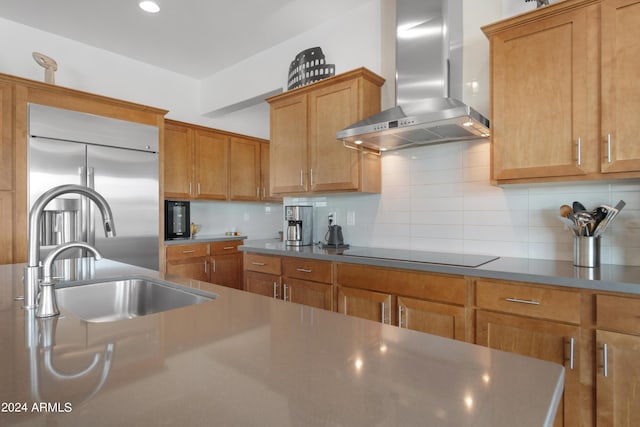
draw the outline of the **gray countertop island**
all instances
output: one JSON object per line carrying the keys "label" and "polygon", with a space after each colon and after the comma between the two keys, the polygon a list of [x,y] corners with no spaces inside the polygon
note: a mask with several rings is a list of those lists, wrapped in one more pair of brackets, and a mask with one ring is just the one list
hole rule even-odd
{"label": "gray countertop island", "polygon": [[[560,365],[403,329],[192,280],[168,276],[163,279],[216,294],[216,299],[187,307],[116,322],[94,323],[83,321],[61,307],[61,316],[47,320],[34,319],[32,311],[23,309],[19,300],[23,265],[1,265],[0,270],[0,403],[0,425],[31,426],[60,425],[68,426],[157,425],[206,426],[384,426],[417,425],[476,426],[550,426],[563,388],[564,368]],[[156,272],[105,260],[96,262],[84,259],[80,274],[73,265],[64,267],[71,279],[83,281],[132,275],[164,278]]]}

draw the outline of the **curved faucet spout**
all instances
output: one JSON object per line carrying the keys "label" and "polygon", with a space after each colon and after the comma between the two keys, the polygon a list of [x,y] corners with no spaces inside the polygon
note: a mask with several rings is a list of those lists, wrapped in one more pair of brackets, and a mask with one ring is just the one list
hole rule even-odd
{"label": "curved faucet spout", "polygon": [[49,202],[55,198],[65,194],[73,193],[85,196],[94,201],[100,211],[103,218],[104,229],[106,237],[113,237],[116,235],[111,208],[104,197],[94,190],[80,185],[69,184],[55,187],[42,194],[35,202],[30,212],[29,221],[29,231],[28,266],[38,266],[40,257],[39,236],[39,231],[41,227],[42,215],[44,209]]}
{"label": "curved faucet spout", "polygon": [[40,277],[40,269],[39,265],[40,257],[40,238],[39,233],[42,221],[42,213],[50,201],[59,196],[71,193],[87,197],[95,203],[101,212],[106,237],[113,237],[116,235],[112,212],[110,207],[104,197],[94,190],[84,186],[72,184],[68,184],[55,187],[42,194],[34,203],[29,214],[28,245],[28,256],[24,279],[24,308],[34,308],[36,305],[36,299]]}

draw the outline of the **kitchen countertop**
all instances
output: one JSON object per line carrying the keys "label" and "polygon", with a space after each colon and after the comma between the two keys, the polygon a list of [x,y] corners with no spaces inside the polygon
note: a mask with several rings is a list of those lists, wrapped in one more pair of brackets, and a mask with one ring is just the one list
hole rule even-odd
{"label": "kitchen countertop", "polygon": [[195,237],[183,239],[179,239],[165,240],[164,243],[167,246],[171,245],[175,245],[197,243],[205,243],[223,241],[228,241],[243,240],[247,239],[247,235],[237,235],[233,236],[223,235],[196,235]]}
{"label": "kitchen countertop", "polygon": [[[354,426],[437,425],[512,426],[515,419],[519,426],[549,425],[562,391],[564,368],[556,364],[356,318],[189,279],[178,278],[107,260],[83,259],[81,272],[73,271],[67,275],[85,281],[129,275],[142,275],[164,279],[217,294],[216,299],[196,305],[117,322],[87,323],[61,307],[61,316],[47,320],[35,319],[32,310],[25,310],[14,298],[22,294],[21,276],[24,265],[0,265],[0,404],[0,424],[39,426],[173,425],[310,426],[343,425]],[[73,270],[78,266],[71,262],[56,268]]]}
{"label": "kitchen countertop", "polygon": [[[289,256],[330,261],[394,268],[400,268],[420,271],[468,276],[579,288],[636,294],[640,295],[640,267],[603,264],[597,268],[575,267],[571,261],[558,261],[501,257],[477,267],[466,267],[405,261],[398,259],[385,259],[349,256],[347,251],[332,249],[322,249],[315,245],[299,247],[288,246],[276,239],[267,239],[263,240],[248,240],[238,248],[242,251],[272,255]],[[372,248],[351,246],[350,250],[364,251]]]}

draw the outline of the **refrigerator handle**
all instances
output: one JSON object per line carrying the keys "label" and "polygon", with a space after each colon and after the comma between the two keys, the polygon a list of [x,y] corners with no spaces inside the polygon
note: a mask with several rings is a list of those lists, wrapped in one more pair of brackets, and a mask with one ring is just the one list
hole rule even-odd
{"label": "refrigerator handle", "polygon": [[[88,215],[87,215],[89,204],[89,199],[84,196],[80,196],[80,211],[77,218],[79,231],[79,240],[83,241],[88,242]],[[80,184],[87,187],[87,169],[84,165],[78,168],[78,172],[80,176]]]}
{"label": "refrigerator handle", "polygon": [[[94,219],[95,213],[95,209],[92,203],[88,200],[89,199],[85,197],[88,209],[87,211],[88,231],[87,242],[93,246],[95,246],[95,223]],[[93,167],[87,167],[87,187],[91,189],[95,189],[95,182],[94,178],[95,176]]]}

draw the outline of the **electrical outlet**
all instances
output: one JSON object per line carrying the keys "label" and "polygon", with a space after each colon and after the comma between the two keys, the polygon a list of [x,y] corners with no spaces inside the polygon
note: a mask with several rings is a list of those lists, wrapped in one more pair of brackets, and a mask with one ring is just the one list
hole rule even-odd
{"label": "electrical outlet", "polygon": [[348,211],[347,214],[347,225],[351,226],[355,226],[355,211]]}
{"label": "electrical outlet", "polygon": [[337,220],[337,216],[336,212],[329,212],[328,215],[328,222],[330,222],[332,224],[336,224]]}

